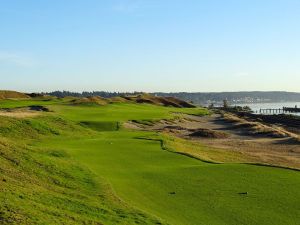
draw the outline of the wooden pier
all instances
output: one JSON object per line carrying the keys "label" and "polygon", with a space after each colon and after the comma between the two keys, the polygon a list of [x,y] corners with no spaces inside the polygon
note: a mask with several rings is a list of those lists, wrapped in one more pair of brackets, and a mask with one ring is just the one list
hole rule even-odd
{"label": "wooden pier", "polygon": [[286,107],[275,109],[261,109],[256,113],[263,114],[272,114],[270,115],[279,114],[285,114],[296,113],[300,113],[300,107],[299,109],[296,105],[296,107],[292,108],[294,107]]}

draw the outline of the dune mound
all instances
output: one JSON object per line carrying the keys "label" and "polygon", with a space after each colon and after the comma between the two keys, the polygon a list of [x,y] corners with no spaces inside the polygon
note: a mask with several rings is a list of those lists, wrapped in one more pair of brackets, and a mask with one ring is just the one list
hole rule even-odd
{"label": "dune mound", "polygon": [[93,96],[80,98],[76,98],[70,99],[72,104],[79,105],[91,105],[89,104],[105,105],[111,103],[124,103],[128,102],[139,103],[144,103],[163,106],[169,106],[179,108],[195,108],[196,106],[182,100],[171,97],[162,97],[154,96],[147,94],[142,94],[140,95],[118,96],[117,97],[105,98],[97,96]]}
{"label": "dune mound", "polygon": [[14,91],[9,91],[3,90],[1,91],[0,92],[0,99],[26,99],[31,97],[26,94]]}
{"label": "dune mound", "polygon": [[277,138],[293,137],[295,136],[291,133],[280,127],[267,125],[260,122],[257,122],[249,121],[243,118],[241,118],[235,115],[226,113],[226,114],[222,115],[225,120],[234,124],[233,127],[235,129],[244,129],[248,134],[252,135],[265,136]]}
{"label": "dune mound", "polygon": [[137,103],[145,103],[157,105],[166,106],[170,106],[178,108],[195,108],[195,106],[189,103],[182,100],[177,99],[172,97],[163,97],[155,96],[147,94],[140,94],[142,95],[132,96],[125,96],[124,98],[128,100],[133,101]]}
{"label": "dune mound", "polygon": [[72,100],[71,103],[77,105],[89,105],[94,104],[101,105],[105,105],[111,102],[107,99],[97,96],[90,96],[92,97],[77,98]]}
{"label": "dune mound", "polygon": [[121,103],[128,102],[130,101],[125,98],[118,96],[116,97],[112,97],[108,99],[110,102],[115,103]]}
{"label": "dune mound", "polygon": [[19,118],[23,118],[34,117],[40,115],[40,113],[38,111],[30,109],[31,108],[18,108],[14,109],[0,109],[0,116],[7,117]]}
{"label": "dune mound", "polygon": [[28,95],[28,96],[35,99],[46,100],[50,100],[58,98],[56,96],[52,96],[38,93],[31,93],[26,95]]}

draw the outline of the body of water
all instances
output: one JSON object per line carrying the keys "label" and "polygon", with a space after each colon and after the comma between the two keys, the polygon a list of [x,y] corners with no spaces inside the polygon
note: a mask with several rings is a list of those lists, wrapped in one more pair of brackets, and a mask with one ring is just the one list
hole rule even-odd
{"label": "body of water", "polygon": [[[300,102],[280,102],[276,103],[252,103],[242,104],[238,104],[238,106],[248,106],[255,112],[259,112],[260,109],[282,109],[284,107],[293,107],[298,106],[296,107],[300,108]],[[295,115],[300,115],[300,113],[295,113]]]}

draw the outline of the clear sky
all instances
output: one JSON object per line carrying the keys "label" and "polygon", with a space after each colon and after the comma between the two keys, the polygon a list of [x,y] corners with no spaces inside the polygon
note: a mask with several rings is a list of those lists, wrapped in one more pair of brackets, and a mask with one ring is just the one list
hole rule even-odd
{"label": "clear sky", "polygon": [[300,0],[294,0],[25,0],[0,0],[0,89],[10,89],[22,91],[40,91],[63,90],[81,91],[85,90],[132,91],[186,91],[190,92],[256,90],[273,90],[300,91]]}

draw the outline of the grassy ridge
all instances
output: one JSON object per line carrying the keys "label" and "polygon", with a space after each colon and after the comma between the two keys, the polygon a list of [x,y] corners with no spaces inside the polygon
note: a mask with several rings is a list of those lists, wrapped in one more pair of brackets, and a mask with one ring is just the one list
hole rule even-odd
{"label": "grassy ridge", "polygon": [[14,99],[18,99],[22,98],[24,99],[29,98],[29,96],[23,93],[18,92],[14,91],[0,90],[0,99],[5,99],[9,98]]}

